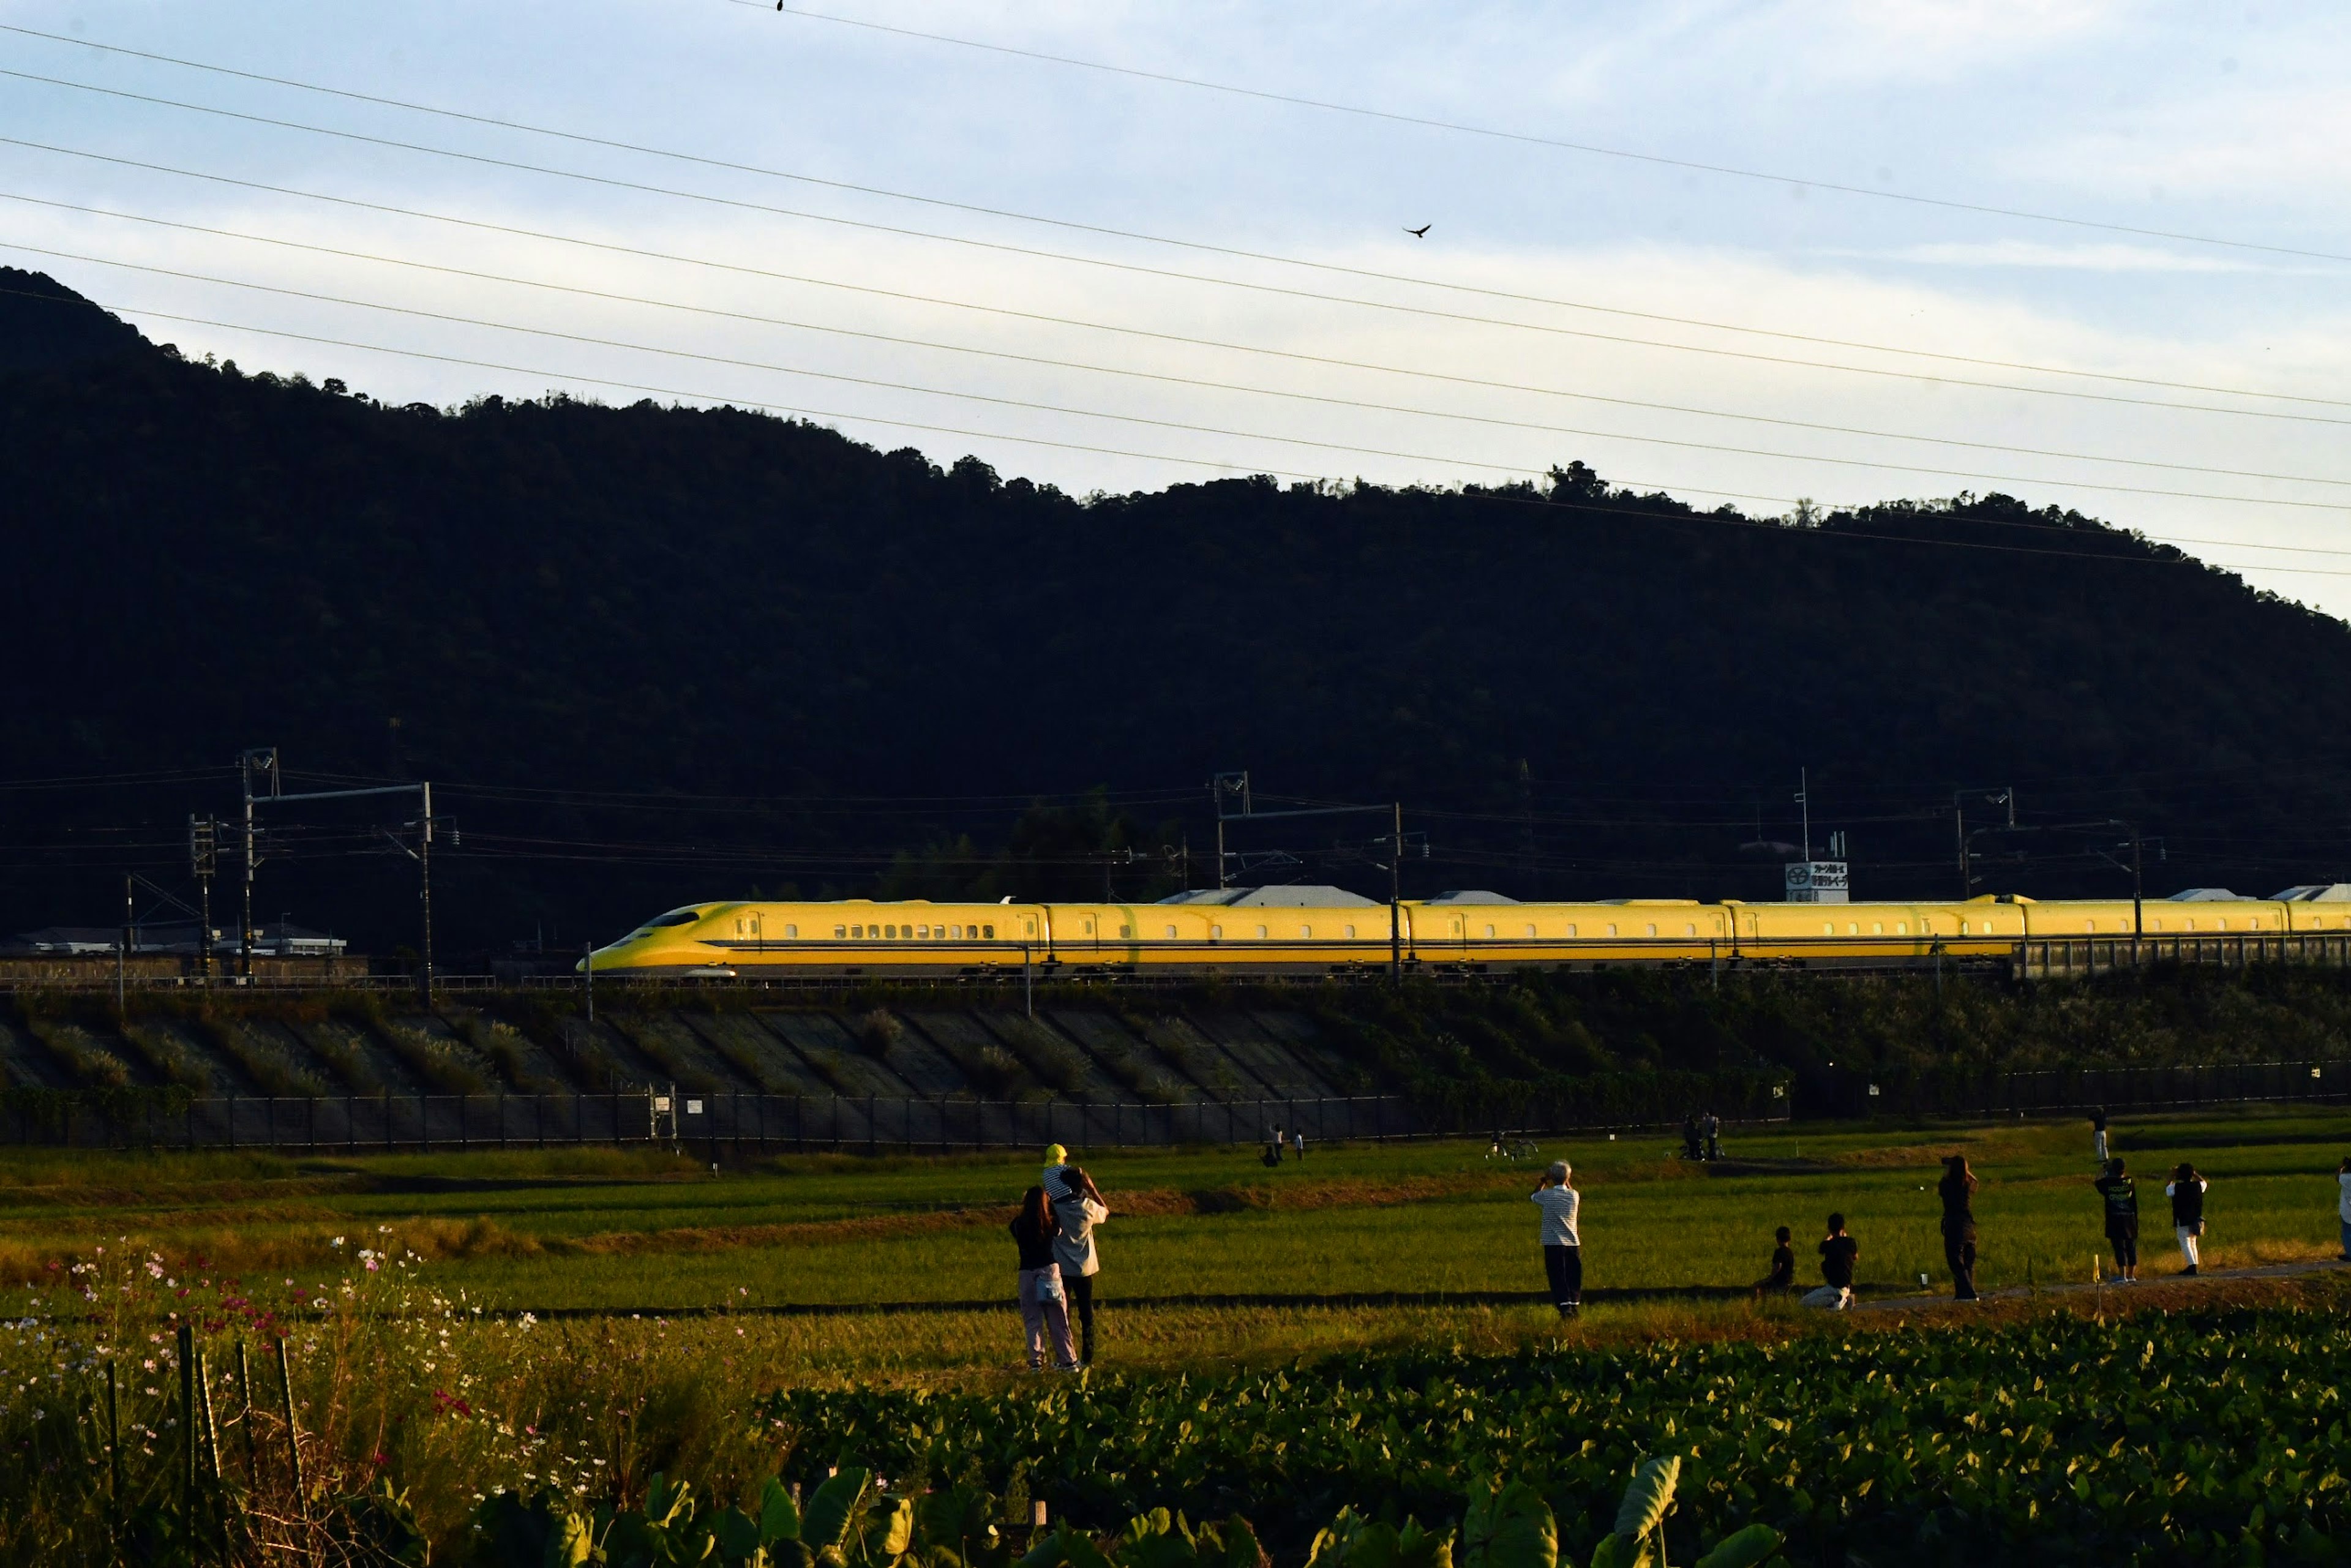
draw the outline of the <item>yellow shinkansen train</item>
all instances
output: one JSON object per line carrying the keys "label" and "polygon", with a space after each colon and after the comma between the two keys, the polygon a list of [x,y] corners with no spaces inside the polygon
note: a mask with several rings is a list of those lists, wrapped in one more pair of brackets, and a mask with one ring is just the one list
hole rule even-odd
{"label": "yellow shinkansen train", "polygon": [[2158,900],[2038,901],[1991,894],[1959,903],[1754,904],[1666,899],[1530,904],[1475,891],[1388,905],[1331,887],[1274,887],[1189,893],[1160,903],[717,902],[687,905],[659,916],[590,956],[594,972],[673,977],[854,977],[951,979],[1041,967],[1065,974],[1348,976],[1398,964],[1421,972],[1704,962],[1902,966],[1942,958],[2009,958],[2035,939],[2182,940],[2351,933],[2351,883],[2294,887],[2262,901],[2216,889],[2195,889]]}

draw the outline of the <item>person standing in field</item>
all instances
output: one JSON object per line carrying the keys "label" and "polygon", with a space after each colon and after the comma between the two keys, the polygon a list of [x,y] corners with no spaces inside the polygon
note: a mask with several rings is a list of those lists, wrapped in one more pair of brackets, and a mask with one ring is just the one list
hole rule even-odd
{"label": "person standing in field", "polygon": [[1061,1281],[1054,1249],[1055,1221],[1047,1202],[1045,1189],[1040,1184],[1027,1190],[1020,1211],[1008,1227],[1019,1250],[1018,1297],[1023,1317],[1029,1370],[1042,1370],[1050,1331],[1057,1370],[1071,1370],[1076,1366]]}
{"label": "person standing in field", "polygon": [[1078,1359],[1080,1365],[1091,1365],[1094,1354],[1094,1278],[1101,1268],[1092,1231],[1110,1213],[1091,1176],[1073,1165],[1064,1173],[1066,1195],[1051,1205],[1057,1229],[1052,1247],[1070,1304],[1076,1317],[1081,1340]]}
{"label": "person standing in field", "polygon": [[1292,1129],[1291,1139],[1294,1154],[1297,1160],[1302,1163],[1306,1154],[1306,1135],[1301,1127]]}
{"label": "person standing in field", "polygon": [[1787,1226],[1775,1228],[1775,1245],[1771,1256],[1769,1275],[1753,1287],[1753,1295],[1759,1300],[1768,1295],[1783,1296],[1793,1289],[1796,1260],[1792,1242],[1792,1231]]}
{"label": "person standing in field", "polygon": [[2340,1191],[2338,1216],[2341,1227],[2340,1246],[2342,1261],[2351,1262],[2351,1157],[2346,1157],[2338,1166],[2338,1181]]}
{"label": "person standing in field", "polygon": [[1531,1198],[1542,1210],[1541,1231],[1547,1281],[1553,1303],[1562,1320],[1575,1316],[1580,1311],[1583,1273],[1580,1249],[1580,1193],[1572,1186],[1572,1168],[1566,1161],[1552,1162]]}
{"label": "person standing in field", "polygon": [[2102,1105],[2093,1109],[2091,1114],[2094,1145],[2094,1158],[2103,1166],[2109,1159],[2108,1118],[2105,1108]]}
{"label": "person standing in field", "polygon": [[2203,1198],[2210,1183],[2196,1171],[2192,1164],[2183,1162],[2178,1166],[2172,1181],[2167,1184],[2166,1192],[2170,1200],[2176,1238],[2185,1262],[2182,1274],[2194,1277],[2199,1273],[2200,1240],[2204,1231]]}
{"label": "person standing in field", "polygon": [[2125,1174],[2126,1165],[2120,1157],[2107,1160],[2105,1174],[2093,1184],[2103,1198],[2106,1236],[2114,1252],[2119,1284],[2137,1283],[2138,1224],[2139,1220],[2138,1202],[2133,1179]]}
{"label": "person standing in field", "polygon": [[1938,1187],[1943,1209],[1941,1223],[1947,1262],[1954,1280],[1954,1301],[1971,1301],[1979,1299],[1974,1284],[1977,1231],[1970,1203],[1978,1184],[1963,1154],[1946,1157],[1946,1170]]}
{"label": "person standing in field", "polygon": [[1682,1132],[1685,1159],[1696,1161],[1703,1157],[1702,1138],[1698,1114],[1694,1112],[1686,1116]]}
{"label": "person standing in field", "polygon": [[1844,1310],[1851,1306],[1858,1252],[1857,1241],[1846,1233],[1843,1213],[1832,1213],[1826,1220],[1826,1237],[1818,1246],[1823,1284],[1802,1298],[1804,1306],[1832,1310]]}
{"label": "person standing in field", "polygon": [[1040,1177],[1049,1202],[1057,1201],[1067,1194],[1069,1187],[1066,1176],[1068,1158],[1066,1148],[1058,1142],[1048,1145],[1044,1152],[1044,1165]]}
{"label": "person standing in field", "polygon": [[1709,1110],[1704,1115],[1704,1125],[1706,1159],[1710,1162],[1721,1159],[1720,1134],[1721,1123],[1719,1115]]}

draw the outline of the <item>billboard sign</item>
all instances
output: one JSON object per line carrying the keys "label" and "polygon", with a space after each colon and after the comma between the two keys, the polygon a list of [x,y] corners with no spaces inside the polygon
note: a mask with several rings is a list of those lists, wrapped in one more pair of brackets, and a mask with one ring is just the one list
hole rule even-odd
{"label": "billboard sign", "polygon": [[1790,862],[1785,867],[1785,902],[1816,904],[1846,904],[1849,900],[1848,862],[1842,861]]}

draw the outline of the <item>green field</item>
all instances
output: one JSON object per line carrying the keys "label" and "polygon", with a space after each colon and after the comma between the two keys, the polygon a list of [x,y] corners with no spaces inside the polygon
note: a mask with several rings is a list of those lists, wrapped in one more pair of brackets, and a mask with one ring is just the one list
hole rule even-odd
{"label": "green field", "polygon": [[[328,1239],[392,1224],[444,1289],[495,1308],[664,1312],[718,1306],[989,1301],[1008,1296],[1013,1260],[1001,1223],[1037,1168],[1025,1159],[783,1159],[729,1172],[642,1152],[582,1152],[286,1160],[270,1156],[17,1157],[0,1163],[0,1265],[21,1285],[105,1235],[231,1271],[315,1270],[336,1260]],[[1917,1291],[1919,1273],[1943,1281],[1935,1183],[1940,1155],[1965,1151],[1978,1171],[1982,1284],[1988,1287],[2085,1280],[2103,1239],[2085,1130],[2069,1123],[1915,1129],[1792,1128],[1731,1138],[1723,1165],[1692,1166],[1658,1137],[1555,1141],[1538,1158],[1571,1158],[1583,1196],[1586,1279],[1596,1299],[1738,1288],[1763,1273],[1775,1224],[1795,1230],[1805,1279],[1824,1214],[1840,1208],[1861,1244],[1864,1294]],[[1541,1285],[1531,1168],[1495,1162],[1475,1145],[1450,1143],[1319,1149],[1273,1170],[1241,1150],[1106,1152],[1087,1161],[1115,1211],[1101,1232],[1106,1299],[1414,1294],[1527,1291]],[[2117,1128],[2114,1145],[2142,1178],[2147,1273],[2175,1268],[2160,1175],[2185,1157],[2209,1176],[2207,1263],[2218,1267],[2328,1256],[2336,1249],[2334,1167],[2351,1144],[2351,1115],[2304,1114],[2154,1121]]]}
{"label": "green field", "polygon": [[[1772,1227],[1797,1230],[1803,1279],[1820,1221],[1842,1208],[1863,1246],[1864,1296],[1917,1296],[1919,1274],[1945,1291],[1932,1189],[1939,1156],[1969,1153],[1981,1181],[1982,1283],[1989,1288],[2079,1284],[2103,1245],[2085,1128],[2037,1124],[1782,1128],[1730,1140],[1726,1162],[1692,1166],[1657,1138],[1561,1142],[1583,1193],[1591,1306],[1565,1327],[1537,1298],[1536,1172],[1458,1143],[1321,1149],[1269,1170],[1245,1152],[1107,1152],[1081,1156],[1114,1210],[1102,1232],[1102,1354],[1080,1381],[1019,1371],[1006,1218],[1036,1167],[1003,1159],[785,1159],[714,1174],[707,1166],[644,1150],[298,1160],[262,1156],[16,1153],[0,1161],[0,1561],[174,1561],[186,1453],[172,1335],[186,1321],[210,1354],[223,1479],[257,1554],[246,1561],[339,1562],[319,1531],[348,1528],[340,1499],[390,1479],[438,1545],[436,1562],[470,1550],[470,1513],[499,1492],[639,1500],[655,1470],[736,1497],[780,1469],[802,1480],[843,1459],[970,1479],[1007,1506],[1047,1489],[1062,1513],[1103,1529],[1148,1505],[1239,1510],[1264,1522],[1286,1563],[1332,1508],[1412,1499],[1423,1514],[1479,1477],[1522,1471],[1551,1488],[1563,1539],[1593,1540],[1592,1511],[1640,1453],[1685,1446],[1693,1458],[1680,1530],[1701,1545],[1743,1520],[1767,1518],[1823,1552],[1858,1531],[1881,1548],[1933,1518],[1940,1542],[1980,1554],[2064,1510],[2080,1552],[2049,1561],[2223,1561],[2163,1547],[2168,1521],[2270,1550],[2333,1540],[2346,1504],[2339,1462],[2351,1284],[2337,1270],[2283,1281],[2158,1281],[2102,1306],[2153,1308],[2147,1330],[2092,1321],[2088,1292],[2023,1295],[1979,1309],[1847,1317],[1750,1301]],[[2320,1262],[2336,1248],[2335,1166],[2351,1146],[2351,1115],[2248,1113],[2137,1123],[2115,1144],[2143,1178],[2149,1276],[2178,1267],[2160,1205],[2161,1171],[2191,1158],[2211,1179],[2206,1263]],[[298,1503],[270,1345],[285,1335],[310,1496]],[[103,1432],[103,1376],[120,1377],[124,1493],[111,1493]],[[2018,1469],[1997,1485],[1949,1437],[1970,1411],[1997,1414],[1969,1441]]]}

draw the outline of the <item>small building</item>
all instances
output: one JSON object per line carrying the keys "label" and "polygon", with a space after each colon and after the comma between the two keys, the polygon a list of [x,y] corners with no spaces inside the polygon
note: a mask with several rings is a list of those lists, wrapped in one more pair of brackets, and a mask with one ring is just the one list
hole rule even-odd
{"label": "small building", "polygon": [[[121,927],[51,926],[18,935],[0,951],[14,956],[115,956],[123,945]],[[349,941],[282,921],[256,925],[254,945],[255,957],[338,958],[346,953]],[[131,954],[196,956],[203,949],[196,923],[184,922],[144,923],[131,929]],[[212,946],[215,956],[237,955],[242,946],[235,931],[214,930]]]}

